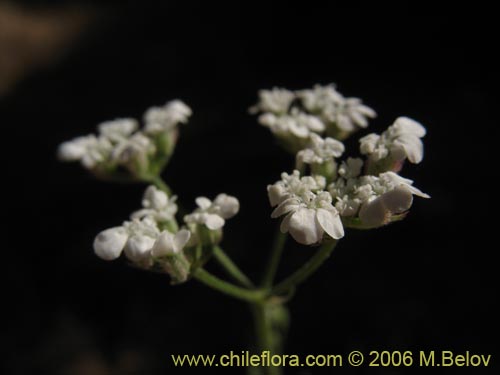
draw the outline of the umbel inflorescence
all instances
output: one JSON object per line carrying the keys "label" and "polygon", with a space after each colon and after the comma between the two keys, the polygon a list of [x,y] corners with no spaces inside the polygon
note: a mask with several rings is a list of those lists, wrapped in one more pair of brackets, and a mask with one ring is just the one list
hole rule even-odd
{"label": "umbel inflorescence", "polygon": [[[404,218],[412,205],[414,196],[425,198],[430,197],[413,186],[414,182],[399,175],[406,161],[415,164],[421,162],[424,154],[422,139],[427,131],[420,123],[407,117],[398,117],[382,134],[370,133],[360,137],[358,154],[345,157],[344,139],[366,129],[376,113],[359,99],[345,97],[332,85],[317,85],[310,89],[292,91],[280,88],[260,91],[258,103],[250,108],[250,113],[258,115],[258,122],[270,130],[279,144],[295,157],[295,169],[283,172],[279,181],[267,186],[272,218],[280,219],[279,229],[260,285],[251,281],[220,247],[225,223],[240,211],[238,198],[222,193],[211,200],[202,196],[196,199],[196,209],[180,216],[180,201],[160,176],[169,161],[179,137],[179,124],[187,123],[193,111],[179,99],[149,109],[144,113],[142,129],[137,120],[128,117],[98,124],[98,134],[87,135],[61,144],[58,154],[62,161],[78,161],[96,177],[109,180],[142,182],[148,184],[142,199],[142,205],[119,225],[103,231],[94,239],[94,251],[103,260],[114,260],[122,255],[136,267],[168,274],[175,285],[194,278],[223,293],[252,303],[261,350],[278,350],[287,325],[283,306],[298,284],[307,279],[326,260],[338,241],[345,236],[346,228],[363,229],[377,228]],[[274,279],[288,233],[298,243],[318,248],[303,266],[276,285]],[[222,280],[205,270],[205,263],[212,258],[216,259],[238,285]]]}
{"label": "umbel inflorescence", "polygon": [[[359,98],[346,98],[332,85],[323,86],[317,85],[311,89],[294,91],[278,88],[259,91],[259,102],[249,110],[258,115],[259,123],[269,128],[283,148],[295,154],[296,169],[289,173],[283,172],[279,181],[267,187],[273,218],[281,218],[280,231],[291,235],[298,242],[305,245],[317,245],[329,238],[337,240],[345,236],[345,228],[369,229],[379,227],[404,218],[412,204],[413,195],[424,198],[430,197],[413,186],[413,182],[398,175],[405,161],[420,163],[423,157],[422,139],[427,131],[420,123],[406,117],[399,117],[381,134],[370,133],[359,139],[359,157],[342,158],[346,148],[341,140],[368,126],[368,120],[376,116],[375,111],[362,103]],[[96,255],[106,260],[117,259],[123,251],[128,260],[142,268],[166,271],[175,283],[186,281],[192,272],[192,266],[200,267],[210,256],[204,249],[220,242],[225,221],[238,213],[239,205],[237,198],[222,193],[212,201],[204,197],[196,198],[197,209],[184,216],[180,224],[177,220],[177,197],[161,184],[156,187],[152,185],[145,190],[141,209],[131,214],[130,219],[121,225],[101,232],[93,242]],[[178,125],[187,122],[192,113],[191,109],[180,100],[173,100],[163,106],[148,109],[143,116],[144,125],[141,130],[137,120],[128,117],[98,124],[98,134],[79,137],[62,144],[59,149],[59,159],[66,161],[80,161],[84,167],[100,178],[113,179],[130,179],[154,183],[166,165],[173,151],[179,135]]]}

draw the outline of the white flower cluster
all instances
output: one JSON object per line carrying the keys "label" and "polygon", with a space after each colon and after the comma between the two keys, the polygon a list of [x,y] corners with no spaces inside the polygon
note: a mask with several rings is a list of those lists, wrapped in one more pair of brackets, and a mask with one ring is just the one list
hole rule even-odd
{"label": "white flower cluster", "polygon": [[203,239],[199,237],[200,233],[197,229],[197,225],[202,225],[207,228],[208,232],[221,229],[224,225],[226,219],[233,217],[239,211],[239,203],[236,198],[225,194],[219,194],[213,202],[201,196],[195,200],[200,207],[191,214],[185,216],[185,226],[179,230],[175,217],[177,211],[176,196],[169,198],[166,193],[150,185],[145,191],[142,202],[143,208],[131,214],[130,221],[125,221],[122,225],[105,230],[98,234],[94,241],[94,248],[96,255],[105,260],[113,260],[119,258],[122,253],[134,264],[142,268],[159,268],[170,275],[175,284],[187,280],[193,260],[186,251],[190,248],[203,243]]}
{"label": "white flower cluster", "polygon": [[[372,135],[362,138],[362,153],[368,156],[366,163],[362,158],[349,158],[339,164],[334,159],[341,156],[344,151],[343,143],[330,138],[324,139],[315,134],[311,135],[309,146],[296,154],[298,170],[305,164],[310,164],[311,176],[300,177],[299,170],[290,175],[283,173],[281,181],[267,187],[272,208],[276,206],[271,216],[275,218],[287,214],[281,225],[282,232],[288,232],[300,243],[309,245],[321,242],[324,233],[335,239],[343,237],[343,226],[359,228],[375,228],[403,218],[413,203],[413,195],[425,198],[430,197],[413,186],[413,181],[401,177],[384,163],[376,164],[390,155],[395,161],[402,162],[406,158],[413,162],[421,161],[423,156],[421,138],[425,133],[423,126],[410,119],[401,117],[380,136]],[[373,156],[384,154],[380,159]]]}
{"label": "white flower cluster", "polygon": [[162,164],[162,160],[167,158],[172,152],[177,137],[176,124],[185,123],[191,114],[191,109],[181,101],[175,100],[167,103],[164,107],[154,107],[147,110],[144,116],[145,125],[141,131],[139,125],[135,119],[127,118],[104,122],[98,125],[98,134],[79,137],[61,144],[58,150],[58,158],[63,161],[80,161],[84,167],[103,177],[112,177],[119,167],[125,168],[133,177],[140,178],[150,174],[154,175],[159,172],[152,169]]}
{"label": "white flower cluster", "polygon": [[424,198],[430,197],[413,186],[413,181],[406,179],[391,171],[382,173],[377,176],[369,175],[359,176],[362,163],[362,159],[350,159],[351,163],[344,164],[338,171],[345,171],[342,176],[328,186],[328,190],[335,201],[335,206],[343,218],[359,218],[359,227],[368,228],[379,227],[397,219],[397,215],[405,213],[411,207],[413,199],[412,194]]}
{"label": "white flower cluster", "polygon": [[[131,214],[131,221],[126,221],[120,226],[108,229],[100,233],[94,241],[94,248],[97,255],[106,260],[113,260],[118,258],[123,251],[129,260],[142,266],[152,266],[155,257],[172,254],[179,253],[191,235],[189,231],[183,230],[173,234],[166,230],[161,230],[169,222],[175,222],[175,215],[177,208],[174,197],[170,199],[165,192],[159,190],[154,186],[149,186],[145,191],[142,204],[144,208]],[[171,243],[172,247],[167,247],[166,243]],[[156,241],[161,237],[163,238],[161,242]],[[171,238],[171,242],[165,240]]]}
{"label": "white flower cluster", "polygon": [[423,158],[423,145],[421,138],[425,136],[426,132],[425,128],[419,123],[407,117],[400,117],[380,135],[372,133],[360,139],[360,152],[364,155],[368,156],[370,161],[378,162],[384,159],[390,158],[392,162],[401,162],[407,159],[412,163],[420,163]]}
{"label": "white flower cluster", "polygon": [[343,132],[349,134],[360,128],[366,128],[368,125],[368,119],[376,117],[376,112],[372,109],[362,103],[361,99],[357,98],[346,98],[336,90],[335,85],[332,84],[327,86],[315,85],[313,89],[301,90],[297,92],[297,96],[302,100],[302,104],[307,111],[317,114],[324,122],[337,128],[335,133]]}
{"label": "white flower cluster", "polygon": [[284,233],[288,232],[297,242],[308,245],[315,244],[321,242],[325,233],[329,236],[335,239],[341,239],[344,235],[343,226],[338,211],[332,204],[332,197],[328,192],[323,190],[325,188],[326,182],[324,178],[320,176],[313,177],[309,176],[301,178],[299,171],[294,171],[292,175],[285,173],[282,174],[282,179],[273,185],[267,187],[271,206],[277,206],[270,217],[276,218],[286,214],[281,223],[280,230]]}
{"label": "white flower cluster", "polygon": [[294,91],[278,88],[259,91],[259,102],[249,109],[251,113],[261,113],[258,119],[260,124],[269,128],[285,145],[289,149],[296,151],[305,145],[300,140],[307,140],[311,134],[326,134],[338,139],[343,139],[358,129],[368,127],[368,118],[373,118],[377,115],[374,110],[363,104],[359,98],[347,98],[338,92],[333,84],[325,86],[317,85],[312,89]]}

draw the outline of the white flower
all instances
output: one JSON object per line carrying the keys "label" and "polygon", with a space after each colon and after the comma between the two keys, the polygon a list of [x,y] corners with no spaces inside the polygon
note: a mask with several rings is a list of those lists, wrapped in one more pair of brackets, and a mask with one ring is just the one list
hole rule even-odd
{"label": "white flower", "polygon": [[145,132],[152,134],[168,131],[176,127],[180,123],[186,123],[192,114],[192,110],[186,104],[179,100],[174,100],[167,103],[161,107],[152,107],[147,110],[144,115],[145,128]]}
{"label": "white flower", "polygon": [[297,108],[293,108],[289,114],[279,115],[280,116],[270,113],[266,113],[258,117],[258,120],[260,124],[267,127],[275,134],[281,137],[286,138],[291,136],[306,139],[313,133],[319,133],[325,131],[325,126],[321,120],[315,116],[307,114],[298,110]]}
{"label": "white flower", "polygon": [[272,90],[260,90],[258,94],[259,94],[259,102],[254,106],[250,108],[250,113],[266,112],[270,112],[274,114],[283,114],[287,113],[291,104],[295,97],[294,93],[288,90],[274,87]]}
{"label": "white flower", "polygon": [[175,202],[177,198],[174,196],[169,199],[168,195],[151,184],[145,191],[142,202],[143,208],[131,214],[131,218],[142,218],[148,216],[158,221],[165,221],[174,220],[178,208]]}
{"label": "white flower", "polygon": [[321,242],[325,233],[335,239],[341,239],[344,235],[343,226],[338,211],[331,205],[332,197],[328,192],[322,191],[316,194],[310,191],[299,196],[295,195],[283,201],[276,207],[271,216],[273,219],[286,214],[281,224],[280,229],[283,233],[289,232],[292,237],[298,242],[302,244],[309,245]]}
{"label": "white flower", "polygon": [[421,138],[425,136],[426,132],[425,128],[419,123],[407,117],[399,117],[387,130],[380,135],[374,134],[370,134],[360,139],[360,152],[365,155],[369,156],[375,162],[385,158],[390,157],[396,161],[402,161],[407,159],[412,163],[421,163],[424,153]]}
{"label": "white flower", "polygon": [[310,136],[310,143],[309,147],[298,152],[296,156],[297,164],[300,165],[303,163],[310,164],[316,163],[320,164],[328,161],[334,158],[340,157],[345,150],[343,143],[332,138],[328,137],[324,139],[317,134],[311,133]]}
{"label": "white flower", "polygon": [[277,206],[270,217],[275,218],[286,215],[281,224],[280,228],[283,233],[289,232],[296,241],[303,244],[313,244],[321,241],[325,232],[331,237],[337,239],[341,238],[344,234],[342,224],[337,210],[332,205],[332,196],[327,192],[322,190],[325,186],[325,179],[321,176],[308,176],[300,177],[299,171],[295,171],[290,175],[282,173],[282,179],[273,185],[268,186],[268,193],[271,206]]}
{"label": "white flower", "polygon": [[191,236],[191,232],[185,229],[181,229],[180,231],[174,234],[167,231],[163,231],[159,236],[156,241],[151,251],[152,256],[157,257],[172,256],[181,253],[183,249],[188,242]]}
{"label": "white flower", "polygon": [[375,111],[369,107],[363,104],[359,98],[346,98],[336,90],[334,84],[325,86],[315,85],[313,89],[297,91],[297,95],[301,100],[303,105],[309,112],[317,114],[326,122],[335,124],[341,131],[347,132],[351,132],[359,128],[366,128],[368,125],[368,118],[372,118],[376,117]]}
{"label": "white flower", "polygon": [[239,202],[237,198],[224,194],[219,194],[213,202],[209,199],[205,197],[199,197],[195,200],[198,207],[194,212],[184,217],[184,221],[187,223],[192,223],[206,226],[209,230],[216,230],[222,228],[225,223],[225,219],[229,219],[237,214],[239,210]]}

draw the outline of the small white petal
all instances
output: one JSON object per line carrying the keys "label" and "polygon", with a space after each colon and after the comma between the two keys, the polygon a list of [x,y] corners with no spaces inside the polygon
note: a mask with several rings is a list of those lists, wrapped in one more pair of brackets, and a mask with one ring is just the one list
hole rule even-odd
{"label": "small white petal", "polygon": [[85,155],[86,151],[86,147],[82,144],[77,142],[72,141],[68,141],[61,144],[58,149],[58,158],[63,161],[74,161],[79,160]]}
{"label": "small white petal", "polygon": [[198,206],[203,210],[205,210],[209,208],[212,204],[211,200],[205,197],[197,197],[195,201]]}
{"label": "small white petal", "polygon": [[366,128],[368,125],[368,121],[361,113],[353,111],[350,113],[350,115],[352,119],[355,124],[362,128]]}
{"label": "small white petal", "polygon": [[314,209],[302,208],[293,213],[290,218],[288,224],[289,228],[289,232],[296,241],[302,244],[309,245],[317,243],[322,240],[323,230],[316,223],[316,212]]}
{"label": "small white petal", "polygon": [[273,207],[277,205],[283,201],[288,195],[287,190],[282,184],[275,184],[273,185],[268,185],[267,189],[269,198],[270,204]]}
{"label": "small white petal", "polygon": [[188,242],[191,236],[191,232],[190,231],[185,229],[181,229],[180,231],[176,233],[174,240],[176,252],[180,252]]}
{"label": "small white petal", "polygon": [[240,206],[238,199],[232,196],[225,194],[219,194],[214,201],[214,205],[217,205],[220,209],[220,216],[225,219],[229,219],[236,215],[239,211]]}
{"label": "small white petal", "polygon": [[405,133],[409,133],[414,135],[420,138],[424,137],[426,135],[426,131],[425,127],[418,122],[410,118],[402,116],[403,117],[398,117],[395,121],[393,126],[400,131]]}
{"label": "small white petal", "polygon": [[170,256],[176,254],[176,245],[174,241],[174,235],[167,231],[163,231],[158,237],[155,242],[150,253],[155,257]]}
{"label": "small white petal", "polygon": [[372,118],[376,117],[377,115],[375,111],[371,108],[365,105],[360,105],[356,107],[356,110],[361,114],[367,117]]}
{"label": "small white petal", "polygon": [[280,225],[280,229],[281,233],[287,233],[289,230],[289,223],[290,219],[293,214],[293,212],[291,212],[283,218],[281,223]]}
{"label": "small white petal", "polygon": [[134,235],[129,238],[125,247],[124,251],[127,258],[133,262],[142,260],[147,256],[153,246],[155,242],[154,238],[148,236]]}
{"label": "small white petal", "polygon": [[389,214],[386,208],[382,199],[379,197],[371,201],[366,202],[362,205],[360,209],[359,216],[362,222],[366,225],[372,227],[378,227],[387,224],[388,214]]}
{"label": "small white petal", "polygon": [[335,239],[341,239],[344,235],[344,231],[342,223],[339,215],[336,209],[330,210],[319,208],[316,213],[316,217],[320,225],[325,232],[331,237]]}
{"label": "small white petal", "polygon": [[225,223],[225,221],[223,218],[216,214],[206,214],[206,218],[205,223],[206,227],[211,230],[215,230],[219,229],[223,227]]}
{"label": "small white petal", "polygon": [[285,200],[276,207],[273,211],[271,215],[271,218],[276,218],[285,214],[293,210],[298,209],[299,205],[299,199],[293,197]]}
{"label": "small white petal", "polygon": [[96,255],[105,260],[113,260],[118,258],[123,250],[128,239],[128,235],[126,231],[123,227],[115,227],[103,231],[98,234],[95,239],[93,245]]}
{"label": "small white petal", "polygon": [[412,163],[417,164],[421,162],[423,158],[424,151],[423,150],[423,144],[421,140],[417,137],[410,135],[403,135],[394,140],[393,145],[394,146],[403,148],[408,159]]}
{"label": "small white petal", "polygon": [[413,196],[409,189],[404,184],[388,192],[383,194],[380,198],[383,202],[386,209],[392,213],[401,213],[407,211],[411,207],[413,200]]}

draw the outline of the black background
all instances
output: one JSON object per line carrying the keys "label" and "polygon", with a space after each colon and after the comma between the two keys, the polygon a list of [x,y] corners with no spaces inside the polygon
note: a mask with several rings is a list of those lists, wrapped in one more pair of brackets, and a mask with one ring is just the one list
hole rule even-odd
{"label": "black background", "polygon": [[[94,256],[91,243],[98,231],[121,223],[139,204],[144,186],[97,182],[77,165],[60,164],[54,156],[59,142],[92,131],[98,122],[124,116],[140,117],[145,108],[179,97],[195,110],[191,122],[182,128],[180,144],[163,177],[190,208],[195,197],[226,192],[240,198],[241,213],[225,227],[224,247],[251,276],[259,276],[277,222],[271,221],[265,186],[293,167],[293,159],[277,148],[271,135],[246,112],[255,101],[257,89],[275,86],[297,89],[335,82],[346,96],[359,96],[379,113],[369,129],[380,133],[400,114],[415,118],[427,127],[425,160],[419,166],[407,165],[402,173],[433,198],[429,200],[417,199],[407,220],[375,231],[349,231],[328,263],[300,289],[291,304],[292,327],[285,352],[292,354],[347,353],[352,350],[450,350],[494,355],[489,369],[462,369],[461,373],[494,374],[500,355],[498,340],[497,213],[497,112],[496,89],[498,32],[487,9],[426,9],[415,6],[399,6],[388,9],[321,2],[214,5],[196,1],[168,2],[106,2],[104,18],[61,63],[30,76],[0,103],[4,180],[8,223],[2,257],[4,281],[2,374],[101,374],[91,366],[133,370],[135,374],[204,373],[210,369],[172,368],[170,353],[221,353],[245,350],[251,334],[251,316],[246,306],[193,282],[171,288],[166,277],[129,268],[120,261],[107,263]],[[291,245],[278,275],[284,276],[311,255],[311,249]],[[362,374],[423,373],[422,369],[342,368],[337,373]],[[345,143],[352,154],[357,154],[356,138]],[[289,374],[321,373],[320,369],[301,370]],[[234,368],[224,372],[240,373]]]}

